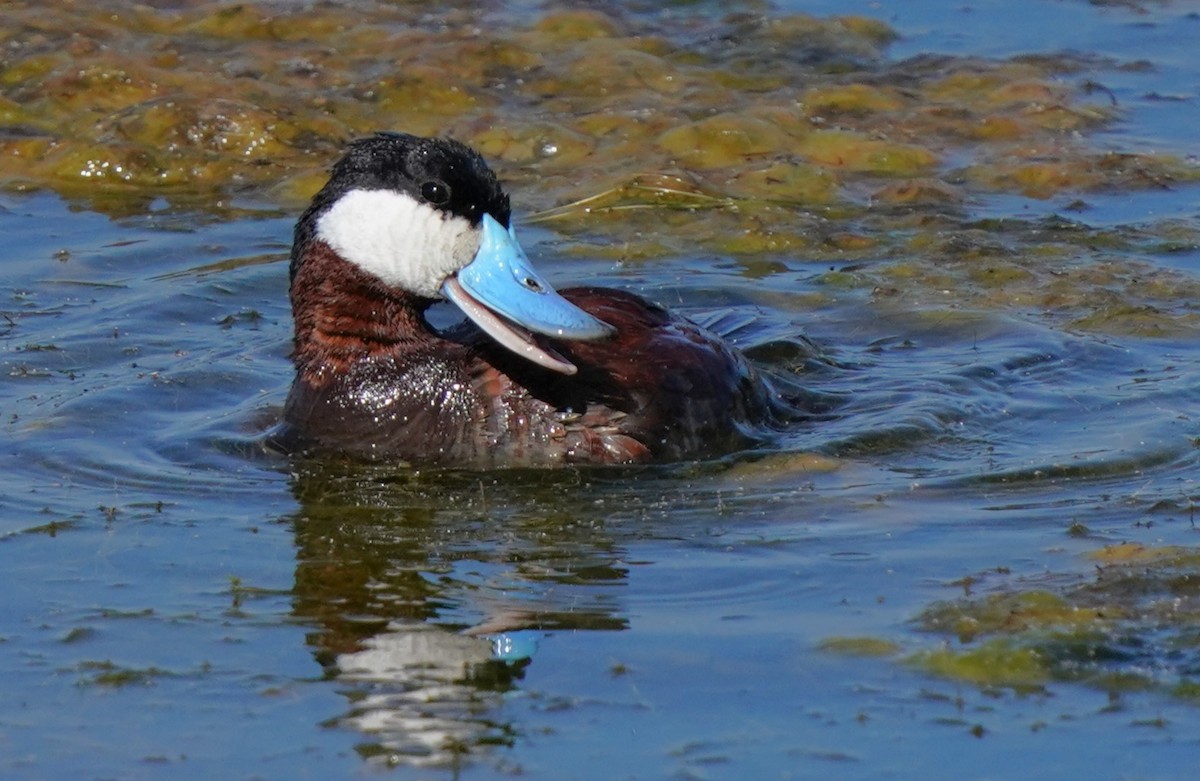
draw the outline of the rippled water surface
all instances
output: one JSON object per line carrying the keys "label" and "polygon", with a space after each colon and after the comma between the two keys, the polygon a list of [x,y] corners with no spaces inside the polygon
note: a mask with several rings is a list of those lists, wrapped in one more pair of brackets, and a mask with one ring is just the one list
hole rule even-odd
{"label": "rippled water surface", "polygon": [[[260,447],[291,382],[286,258],[293,216],[272,211],[218,219],[156,202],[134,216],[106,217],[45,192],[2,194],[0,549],[5,585],[0,607],[0,775],[9,778],[818,778],[1191,778],[1200,749],[1200,543],[1194,518],[1200,453],[1200,346],[1197,342],[1198,188],[1182,184],[1136,190],[1067,191],[1046,199],[991,192],[959,204],[966,258],[980,237],[1041,298],[998,302],[997,287],[951,252],[944,268],[905,256],[918,245],[848,255],[672,253],[650,260],[612,259],[549,222],[523,229],[525,245],[555,283],[603,283],[641,292],[698,317],[743,324],[734,334],[756,359],[802,384],[822,412],[766,449],[713,463],[563,472],[441,473],[288,461]],[[1078,54],[1085,68],[1064,78],[1101,82],[1123,113],[1090,140],[1108,149],[1167,152],[1195,165],[1200,7],[1190,3],[813,3],[800,10],[874,15],[900,33],[885,57]]]}

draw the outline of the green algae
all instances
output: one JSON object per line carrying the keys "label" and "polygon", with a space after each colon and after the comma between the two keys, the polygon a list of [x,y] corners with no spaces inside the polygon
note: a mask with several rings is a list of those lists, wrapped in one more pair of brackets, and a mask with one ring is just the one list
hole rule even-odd
{"label": "green algae", "polygon": [[704,251],[733,256],[750,277],[761,273],[763,256],[822,264],[863,261],[855,276],[918,307],[942,302],[948,289],[960,308],[1022,313],[1076,330],[1136,338],[1189,337],[1199,328],[1195,282],[1169,269],[1148,271],[1135,260],[1142,253],[1195,253],[1200,243],[1194,222],[1175,218],[1127,229],[1095,228],[1077,220],[1068,231],[1036,219],[986,225],[969,222],[968,207],[993,193],[1049,199],[1071,194],[1086,217],[1085,196],[1184,186],[1200,180],[1200,167],[1177,155],[1104,149],[1095,138],[1126,111],[1092,81],[1071,79],[1091,67],[1085,54],[996,59],[928,55],[894,63],[885,57],[895,32],[878,19],[779,13],[763,5],[728,14],[698,7],[655,16],[618,6],[509,15],[468,4],[427,7],[368,3],[354,6],[210,2],[171,7],[60,3],[50,14],[35,2],[10,2],[0,40],[0,186],[15,190],[52,189],[84,207],[119,216],[143,213],[151,202],[231,218],[248,208],[298,210],[320,186],[326,168],[351,137],[382,129],[455,136],[479,147],[511,187],[517,207],[563,234],[562,253],[640,260]]}
{"label": "green algae", "polygon": [[[10,49],[0,68],[5,123],[46,143],[31,150],[24,137],[2,139],[7,184],[60,189],[79,195],[74,178],[94,178],[88,158],[122,157],[123,183],[140,188],[171,184],[186,170],[190,186],[219,198],[233,188],[270,198],[272,182],[328,163],[346,138],[378,128],[449,133],[477,144],[500,160],[503,173],[524,178],[529,164],[562,162],[570,181],[539,188],[544,196],[562,202],[586,197],[599,173],[711,171],[710,184],[742,179],[749,168],[778,168],[802,158],[827,171],[842,189],[858,174],[888,177],[928,172],[937,166],[943,139],[962,137],[960,123],[980,120],[973,112],[1021,111],[1051,105],[1095,113],[1086,95],[1049,81],[1065,64],[994,63],[946,59],[935,68],[888,66],[881,58],[894,33],[881,22],[867,18],[745,13],[723,17],[698,13],[654,20],[615,8],[552,12],[505,21],[468,7],[437,10],[367,5],[361,14],[330,6],[279,7],[264,3],[212,3],[179,9],[66,5],[49,16],[33,3],[13,3],[5,37]],[[1025,122],[1018,140],[1026,147],[1045,129]],[[930,113],[932,105],[954,106],[956,112]],[[212,153],[229,157],[231,166],[219,166]],[[726,45],[705,44],[718,31]]]}
{"label": "green algae", "polygon": [[1071,603],[1061,595],[1039,590],[1025,592],[998,594],[977,600],[936,604],[924,610],[918,621],[924,630],[954,635],[961,643],[968,643],[980,637],[1001,634],[1013,634],[1041,629],[1094,625],[1117,616],[1100,609],[1088,609]]}
{"label": "green algae", "polygon": [[822,640],[818,646],[821,651],[844,656],[861,657],[885,657],[892,656],[900,652],[901,648],[899,644],[883,638],[867,637],[835,637]]}
{"label": "green algae", "polygon": [[953,641],[909,654],[906,663],[935,676],[986,687],[1039,688],[1056,683],[1081,683],[1116,694],[1127,691],[1152,690],[1187,701],[1197,701],[1200,683],[1195,674],[1200,651],[1200,549],[1186,546],[1154,546],[1123,544],[1106,546],[1084,555],[1098,567],[1093,578],[1057,589],[1025,587],[1018,581],[988,595],[933,603],[915,618],[915,625],[924,632],[950,637]]}
{"label": "green algae", "polygon": [[176,677],[174,673],[156,667],[140,668],[120,666],[108,660],[86,661],[79,664],[78,671],[86,675],[77,683],[81,687],[103,687],[117,689],[132,686],[151,686],[159,679]]}
{"label": "green algae", "polygon": [[908,659],[908,663],[931,674],[963,682],[984,686],[1022,688],[1040,687],[1050,679],[1050,672],[1040,652],[1032,648],[1021,647],[1004,640],[991,640],[971,649],[959,651],[943,648],[918,652]]}
{"label": "green algae", "polygon": [[1130,543],[1106,546],[1087,555],[1088,559],[1107,565],[1153,565],[1161,567],[1196,569],[1200,571],[1200,549],[1177,545],[1161,546],[1150,546]]}

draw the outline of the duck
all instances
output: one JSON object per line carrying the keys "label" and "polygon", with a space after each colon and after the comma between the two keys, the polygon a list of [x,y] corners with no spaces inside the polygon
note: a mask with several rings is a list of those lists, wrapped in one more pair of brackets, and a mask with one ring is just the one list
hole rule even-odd
{"label": "duck", "polygon": [[[540,468],[701,460],[749,448],[774,421],[780,396],[760,370],[718,334],[635,293],[593,285],[556,290],[535,268],[517,241],[510,199],[480,153],[455,139],[381,132],[352,141],[295,225],[289,269],[295,375],[272,443],[281,450],[317,457],[467,469]],[[461,323],[440,329],[429,323],[428,309],[445,300],[466,315]]]}

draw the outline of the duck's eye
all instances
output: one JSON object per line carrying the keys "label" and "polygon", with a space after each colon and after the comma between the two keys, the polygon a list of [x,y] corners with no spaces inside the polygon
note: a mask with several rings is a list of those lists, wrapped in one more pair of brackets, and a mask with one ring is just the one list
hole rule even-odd
{"label": "duck's eye", "polygon": [[439,205],[447,202],[450,198],[450,190],[448,186],[441,182],[435,181],[428,181],[421,185],[421,194],[424,199],[430,203]]}

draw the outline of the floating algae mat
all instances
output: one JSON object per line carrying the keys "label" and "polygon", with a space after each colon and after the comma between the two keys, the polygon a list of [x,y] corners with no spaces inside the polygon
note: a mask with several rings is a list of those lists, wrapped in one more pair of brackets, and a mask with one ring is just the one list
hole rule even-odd
{"label": "floating algae mat", "polygon": [[[913,621],[918,629],[945,642],[915,651],[896,641],[878,637],[830,637],[819,643],[821,651],[844,656],[900,658],[912,667],[952,681],[993,689],[1009,688],[1021,692],[1043,691],[1055,682],[1080,682],[1118,697],[1123,693],[1155,690],[1188,702],[1200,702],[1200,548],[1116,543],[1084,555],[1097,566],[1093,577],[1072,576],[1070,584],[1053,583],[1065,577],[1019,578],[1002,571],[964,578],[956,584],[970,595],[929,605]],[[978,583],[987,583],[986,595],[970,594]]]}
{"label": "floating algae mat", "polygon": [[956,639],[953,645],[913,653],[910,662],[937,675],[988,686],[1037,687],[1054,680],[1080,681],[1115,693],[1155,688],[1185,699],[1200,701],[1200,549],[1180,546],[1151,547],[1138,544],[1119,544],[1098,549],[1087,556],[1097,567],[1094,577],[1061,590],[1017,581],[989,595],[933,604],[916,621],[922,629]]}
{"label": "floating algae mat", "polygon": [[761,275],[763,256],[784,256],[792,262],[873,261],[858,283],[863,295],[904,295],[941,304],[949,287],[958,306],[1055,313],[1078,329],[1152,336],[1193,332],[1200,323],[1189,306],[1200,290],[1166,272],[1130,267],[1122,255],[1168,241],[1195,248],[1200,238],[1176,226],[1150,226],[1140,235],[1091,229],[1082,224],[973,224],[963,215],[971,200],[1002,192],[1034,198],[1164,187],[1200,176],[1196,166],[1173,156],[1108,152],[1087,137],[1120,117],[1121,109],[1100,86],[1072,79],[1082,64],[1068,55],[995,61],[939,56],[892,62],[883,58],[895,34],[882,22],[865,18],[676,10],[640,15],[617,5],[520,17],[472,7],[360,4],[183,3],[158,7],[103,2],[65,5],[50,15],[37,3],[8,4],[0,82],[0,183],[10,189],[51,189],[85,207],[114,215],[139,214],[152,205],[233,216],[247,209],[297,209],[312,194],[346,139],[381,129],[452,135],[479,147],[509,183],[519,210],[568,236],[563,252],[633,260],[706,251],[741,257],[750,275]]}

